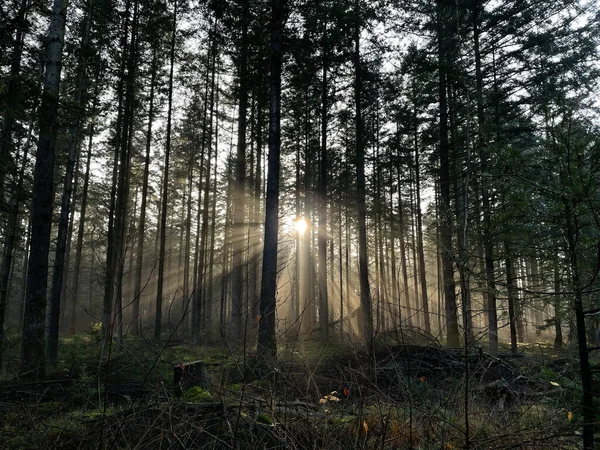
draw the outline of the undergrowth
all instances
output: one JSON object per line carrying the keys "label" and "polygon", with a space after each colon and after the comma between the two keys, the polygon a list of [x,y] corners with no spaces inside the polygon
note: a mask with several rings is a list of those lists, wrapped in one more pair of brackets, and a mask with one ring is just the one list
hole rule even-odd
{"label": "undergrowth", "polygon": [[[370,356],[358,345],[335,343],[325,347],[312,342],[286,344],[279,349],[279,359],[275,368],[257,364],[255,352],[227,346],[192,347],[182,340],[161,348],[149,339],[130,339],[107,350],[94,331],[62,341],[58,365],[48,374],[50,383],[21,385],[16,391],[9,378],[2,386],[0,409],[0,449],[227,449],[289,448],[294,449],[461,449],[468,443],[471,449],[579,449],[581,417],[578,407],[580,392],[575,355],[550,351],[533,352],[517,359],[492,358],[475,348],[466,360],[460,350],[451,351],[430,345],[406,345],[383,338]],[[178,398],[173,395],[173,365],[198,360],[205,362],[206,386],[189,388]],[[469,389],[465,392],[465,361],[469,362]],[[468,415],[468,437],[465,424]]]}

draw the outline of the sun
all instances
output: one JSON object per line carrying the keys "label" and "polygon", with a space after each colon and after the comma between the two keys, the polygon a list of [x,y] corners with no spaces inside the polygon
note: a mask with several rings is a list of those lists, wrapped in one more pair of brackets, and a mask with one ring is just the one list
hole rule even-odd
{"label": "sun", "polygon": [[299,234],[299,235],[303,235],[307,229],[308,225],[306,220],[302,218],[300,218],[296,220],[294,225],[296,230]]}

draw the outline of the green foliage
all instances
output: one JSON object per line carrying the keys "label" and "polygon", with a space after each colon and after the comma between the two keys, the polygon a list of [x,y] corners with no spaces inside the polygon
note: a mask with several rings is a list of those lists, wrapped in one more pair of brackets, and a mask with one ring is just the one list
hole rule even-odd
{"label": "green foliage", "polygon": [[184,392],[183,399],[185,401],[195,403],[201,403],[210,402],[214,399],[209,391],[205,390],[198,386],[193,386]]}
{"label": "green foliage", "polygon": [[256,418],[256,422],[259,423],[269,425],[273,425],[273,423],[272,418],[268,415],[264,413],[259,413]]}

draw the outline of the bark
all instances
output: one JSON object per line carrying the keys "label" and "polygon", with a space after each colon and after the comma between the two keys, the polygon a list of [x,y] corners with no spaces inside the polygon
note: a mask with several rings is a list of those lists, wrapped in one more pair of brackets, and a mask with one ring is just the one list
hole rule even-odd
{"label": "bark", "polygon": [[206,146],[208,108],[210,73],[210,66],[211,46],[210,43],[207,50],[206,67],[206,72],[203,105],[202,122],[202,133],[200,145],[201,146],[200,157],[200,167],[198,180],[198,200],[197,207],[198,211],[196,223],[196,232],[193,271],[193,289],[192,296],[193,300],[192,317],[192,336],[195,341],[198,337],[200,329],[201,309],[201,292],[199,288],[200,281],[198,277],[199,273],[198,269],[200,262],[199,258],[200,252],[201,221],[202,199],[202,185],[204,177],[204,165]]}
{"label": "bark", "polygon": [[[421,323],[422,319],[421,314],[421,308],[419,305],[419,285],[417,253],[416,236],[415,212],[416,206],[414,200],[414,187],[411,182],[409,189],[410,196],[409,200],[411,205],[409,205],[411,214],[410,220],[411,234],[411,246],[413,273],[414,301],[415,309],[416,326],[421,327]],[[412,175],[412,169],[411,171],[411,177]]]}
{"label": "bark", "polygon": [[[115,151],[114,155],[111,194],[107,240],[107,248],[102,317],[102,321],[105,341],[111,338],[113,333],[113,301],[115,297],[115,285],[119,285],[118,269],[122,255],[122,243],[124,231],[126,208],[126,180],[129,171],[128,162],[128,136],[130,116],[129,112],[132,101],[134,72],[133,46],[128,47],[129,28],[131,1],[127,0],[125,7],[125,19],[121,42],[122,57],[117,91],[118,101],[118,109],[115,134]],[[132,42],[136,33],[132,29]],[[135,6],[137,12],[137,0]]]}
{"label": "bark", "polygon": [[261,358],[269,363],[274,362],[277,356],[276,335],[277,251],[278,247],[279,195],[281,120],[281,81],[284,10],[286,6],[286,0],[272,0],[271,37],[270,45],[271,53],[271,70],[269,84],[269,143],[268,166],[265,217],[265,228],[263,256],[259,329],[258,336],[258,351]]}
{"label": "bark", "polygon": [[216,95],[215,110],[216,114],[214,132],[215,151],[214,164],[214,175],[212,187],[212,200],[211,223],[210,251],[209,258],[209,278],[208,294],[209,312],[207,326],[211,332],[213,293],[213,278],[215,254],[216,215],[217,191],[218,160],[219,156],[219,151],[218,146],[219,138],[218,134],[219,128],[219,95],[219,81],[217,81]]}
{"label": "bark", "polygon": [[44,333],[46,313],[46,299],[48,266],[54,185],[54,169],[56,138],[58,126],[58,110],[60,79],[67,4],[64,0],[54,0],[51,14],[45,58],[45,76],[40,110],[39,127],[39,135],[33,185],[31,246],[29,256],[21,354],[21,373],[39,376],[44,374]]}
{"label": "bark", "polygon": [[[139,335],[141,328],[140,299],[142,292],[142,277],[146,228],[146,217],[149,177],[150,154],[152,141],[152,129],[154,118],[154,108],[155,88],[157,73],[157,51],[154,47],[151,70],[148,118],[146,134],[146,140],[144,166],[142,185],[140,212],[140,220],[138,230],[136,257],[134,280],[134,291],[132,305],[132,318],[131,331],[133,335]],[[190,164],[190,171],[192,170]]]}
{"label": "bark", "polygon": [[393,308],[391,312],[392,316],[392,325],[395,330],[397,326],[402,323],[401,307],[400,303],[399,290],[397,271],[395,246],[396,242],[396,231],[397,223],[394,214],[393,193],[390,189],[390,238],[391,244],[390,248],[391,254],[391,267],[392,289]]}
{"label": "bark", "polygon": [[[212,143],[214,107],[215,89],[215,79],[216,43],[216,37],[213,31],[211,54],[212,61],[207,69],[212,72],[210,84],[209,114],[207,140],[206,145],[208,149],[204,186],[200,239],[200,251],[199,255],[196,294],[199,298],[198,303],[203,314],[196,316],[197,324],[202,329],[202,324],[206,326],[206,319],[210,314],[209,306],[206,301],[205,292],[205,273],[206,249],[208,233],[208,219],[210,190],[210,183],[212,156]],[[216,21],[213,29],[216,31]],[[207,283],[211,283],[210,279]]]}
{"label": "bark", "polygon": [[232,195],[231,182],[231,157],[230,155],[227,170],[227,178],[228,182],[226,200],[226,211],[225,222],[224,239],[222,259],[221,284],[221,289],[219,313],[220,331],[220,337],[223,338],[226,336],[225,329],[226,308],[227,300],[227,294],[229,260],[230,233],[231,209],[231,199]]}
{"label": "bark", "polygon": [[580,373],[582,384],[583,430],[582,438],[584,450],[592,450],[594,446],[594,432],[596,412],[594,408],[593,377],[590,363],[585,320],[585,314],[583,306],[583,289],[581,285],[580,267],[577,244],[580,237],[578,217],[574,210],[573,203],[565,199],[564,211],[565,215],[567,241],[573,293],[573,306],[575,313],[576,330],[580,365]]}
{"label": "bark", "polygon": [[116,336],[119,343],[123,342],[123,310],[122,301],[123,279],[127,245],[127,230],[130,188],[131,160],[135,106],[135,85],[138,55],[139,0],[135,0],[129,48],[129,54],[127,60],[127,72],[123,121],[123,131],[121,135],[120,170],[116,200],[115,233],[116,237],[115,244],[115,279],[114,283],[115,293],[115,315],[111,318],[116,326]]}
{"label": "bark", "polygon": [[[94,136],[95,132],[95,117],[98,100],[98,88],[96,87],[94,95],[92,110],[88,133],[88,145],[81,203],[80,215],[79,219],[74,268],[74,276],[71,287],[72,304],[72,308],[70,320],[69,334],[73,335],[75,332],[75,328],[77,316],[77,308],[79,293],[79,280],[80,276],[86,216],[87,212],[87,204],[89,187],[90,169]],[[98,86],[98,77],[96,77],[96,86]]]}
{"label": "bark", "polygon": [[456,300],[455,285],[452,258],[452,218],[451,209],[448,125],[447,84],[448,58],[448,38],[446,34],[444,20],[445,9],[443,0],[437,0],[437,26],[439,69],[439,116],[440,144],[440,171],[441,211],[442,209],[440,230],[442,249],[442,258],[446,314],[447,346],[454,347],[459,347],[459,335]]}
{"label": "bark", "polygon": [[246,147],[247,111],[248,103],[248,72],[247,68],[248,60],[248,28],[249,0],[243,0],[241,23],[241,39],[239,75],[239,108],[235,186],[233,238],[232,302],[232,330],[234,339],[241,339],[243,332],[243,248],[245,229],[244,221],[245,201],[245,181]]}
{"label": "bark", "polygon": [[327,144],[328,100],[328,74],[326,40],[327,40],[326,29],[327,24],[325,18],[325,22],[322,41],[323,52],[322,65],[323,74],[321,86],[321,104],[322,108],[321,115],[321,155],[319,167],[319,205],[318,218],[319,222],[318,227],[318,266],[319,270],[318,274],[319,296],[319,338],[322,343],[326,343],[329,338],[329,316],[328,307],[327,264],[327,190],[328,153]]}
{"label": "bark", "polygon": [[373,327],[369,281],[366,224],[365,189],[365,152],[363,139],[364,133],[364,126],[362,114],[362,75],[360,49],[360,35],[361,31],[360,22],[361,17],[360,10],[360,0],[355,0],[355,22],[354,38],[355,42],[354,55],[355,84],[354,88],[356,113],[356,159],[357,181],[357,211],[359,242],[359,276],[360,284],[361,330],[369,352],[373,351]]}
{"label": "bark", "polygon": [[173,84],[176,40],[177,10],[178,5],[177,0],[175,0],[172,22],[171,49],[170,50],[170,66],[168,86],[168,102],[167,121],[166,140],[163,181],[162,194],[162,210],[160,236],[158,266],[156,302],[154,329],[154,337],[158,342],[161,338],[162,318],[162,309],[164,276],[166,243],[166,225],[168,201],[168,186],[171,145],[172,123]]}
{"label": "bark", "polygon": [[562,324],[561,317],[560,309],[561,299],[561,279],[558,267],[555,267],[553,275],[554,281],[554,294],[553,302],[554,316],[553,320],[555,329],[554,349],[559,350],[562,348],[563,344]]}
{"label": "bark", "polygon": [[65,269],[67,257],[69,223],[71,211],[71,199],[74,189],[74,182],[76,163],[78,159],[80,140],[80,133],[82,120],[85,113],[86,91],[85,70],[87,59],[85,54],[88,50],[90,33],[92,22],[93,0],[88,0],[86,15],[83,21],[81,48],[77,71],[75,102],[77,110],[77,115],[74,125],[71,130],[67,164],[64,181],[59,220],[57,242],[55,252],[52,281],[50,293],[50,315],[47,342],[47,358],[53,367],[56,363],[58,347],[60,313]]}
{"label": "bark", "polygon": [[[15,245],[18,241],[19,215],[19,210],[22,203],[24,175],[28,160],[28,152],[31,144],[29,137],[24,147],[21,164],[17,181],[11,201],[9,218],[7,223],[5,232],[6,239],[0,273],[0,365],[2,361],[3,349],[3,336],[5,320],[8,307],[8,299],[10,275],[13,265],[13,260]],[[34,127],[31,126],[29,132],[30,136]]]}
{"label": "bark", "polygon": [[427,287],[427,280],[425,268],[425,261],[423,239],[423,230],[421,206],[420,158],[418,142],[418,126],[416,110],[415,108],[414,115],[415,124],[414,133],[415,170],[416,209],[417,231],[417,249],[419,261],[419,269],[421,294],[425,331],[431,333],[431,327],[429,309],[429,303]]}
{"label": "bark", "polygon": [[516,316],[517,312],[516,307],[516,282],[514,270],[513,259],[511,252],[510,242],[506,239],[504,243],[506,271],[506,277],[508,297],[509,322],[511,345],[511,351],[514,355],[518,352],[517,343]]}
{"label": "bark", "polygon": [[406,250],[405,229],[404,214],[400,179],[401,175],[399,163],[397,167],[398,187],[398,223],[399,233],[400,249],[401,265],[403,285],[403,289],[399,296],[399,307],[402,308],[401,301],[403,295],[405,299],[407,315],[407,319],[409,326],[413,326],[413,317],[415,313],[412,308],[410,300],[408,278],[407,265]]}
{"label": "bark", "polygon": [[[344,336],[344,296],[343,277],[342,238],[343,234],[342,221],[342,209],[339,205],[339,227],[338,232],[339,266],[339,279],[340,301],[340,340],[343,340]],[[345,294],[348,295],[348,293]]]}
{"label": "bark", "polygon": [[18,323],[18,328],[22,330],[23,324],[24,312],[26,292],[26,287],[27,279],[25,275],[27,274],[28,263],[28,259],[27,257],[30,246],[31,232],[31,221],[30,218],[27,222],[27,230],[26,234],[25,245],[23,249],[23,264],[22,268],[23,280],[21,288],[21,294],[18,301],[19,306]]}

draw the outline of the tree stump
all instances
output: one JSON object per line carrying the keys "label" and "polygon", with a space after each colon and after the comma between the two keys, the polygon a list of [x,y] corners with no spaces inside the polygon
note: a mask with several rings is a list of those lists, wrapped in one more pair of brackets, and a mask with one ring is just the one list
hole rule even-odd
{"label": "tree stump", "polygon": [[185,391],[194,386],[204,387],[206,382],[204,374],[204,361],[192,361],[194,362],[182,363],[174,366],[174,393],[175,397],[181,397]]}

